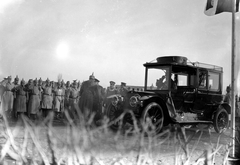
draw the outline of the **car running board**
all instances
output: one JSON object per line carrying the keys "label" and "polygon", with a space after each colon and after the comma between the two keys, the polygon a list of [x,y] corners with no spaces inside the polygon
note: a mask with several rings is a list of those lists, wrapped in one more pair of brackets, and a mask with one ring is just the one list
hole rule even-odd
{"label": "car running board", "polygon": [[205,124],[210,125],[208,124],[213,124],[213,122],[211,121],[175,121],[176,124],[183,125],[192,125]]}

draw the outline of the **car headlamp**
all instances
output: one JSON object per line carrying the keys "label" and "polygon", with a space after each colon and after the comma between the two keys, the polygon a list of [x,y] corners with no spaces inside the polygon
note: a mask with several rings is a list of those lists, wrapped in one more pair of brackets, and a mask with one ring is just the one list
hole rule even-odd
{"label": "car headlamp", "polygon": [[118,96],[114,96],[112,99],[112,105],[116,106],[118,104],[119,100]]}
{"label": "car headlamp", "polygon": [[140,96],[138,95],[134,95],[136,96],[132,96],[129,101],[130,106],[132,107],[136,107]]}

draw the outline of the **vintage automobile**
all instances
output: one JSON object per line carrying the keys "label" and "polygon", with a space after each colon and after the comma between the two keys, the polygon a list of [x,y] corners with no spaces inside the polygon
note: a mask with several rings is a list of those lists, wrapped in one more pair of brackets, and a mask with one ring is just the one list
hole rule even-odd
{"label": "vintage automobile", "polygon": [[223,98],[222,92],[223,68],[218,66],[200,63],[198,62],[189,62],[186,57],[178,56],[163,56],[157,58],[155,62],[144,63],[145,71],[145,80],[144,91],[129,91],[124,95],[115,95],[108,98],[109,103],[106,110],[106,114],[112,123],[110,127],[115,130],[124,124],[128,123],[133,124],[134,121],[138,121],[139,125],[149,124],[154,131],[157,132],[161,131],[163,127],[172,124],[178,124],[182,126],[191,126],[201,124],[213,126],[216,132],[220,133],[228,128],[229,118],[231,111],[230,105],[222,102]]}

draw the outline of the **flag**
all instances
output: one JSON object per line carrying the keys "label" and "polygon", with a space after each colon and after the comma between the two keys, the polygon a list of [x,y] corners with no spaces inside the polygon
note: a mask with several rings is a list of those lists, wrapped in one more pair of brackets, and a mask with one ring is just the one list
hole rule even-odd
{"label": "flag", "polygon": [[[232,12],[232,0],[207,0],[206,8],[205,9],[204,13],[209,16],[211,16],[224,12]],[[236,0],[236,6],[235,11],[238,12],[239,10],[239,0]]]}

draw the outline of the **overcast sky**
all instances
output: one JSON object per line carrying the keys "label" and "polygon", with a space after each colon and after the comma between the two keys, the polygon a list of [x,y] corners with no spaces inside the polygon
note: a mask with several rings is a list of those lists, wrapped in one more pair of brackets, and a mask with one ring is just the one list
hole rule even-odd
{"label": "overcast sky", "polygon": [[[81,81],[87,80],[90,74],[94,73],[104,87],[108,86],[111,79],[118,84],[123,81],[130,85],[144,85],[144,71],[143,63],[152,61],[160,56],[169,55],[185,56],[192,62],[196,61],[218,65],[224,67],[224,91],[226,86],[231,83],[231,13],[224,13],[213,16],[205,16],[204,9],[206,5],[206,0],[0,0],[0,79],[9,75],[13,77],[17,75],[25,80],[39,78],[52,80],[56,81],[60,73],[65,81],[77,79]],[[236,35],[237,39],[236,50],[238,56],[239,54],[240,14],[236,13]]]}

